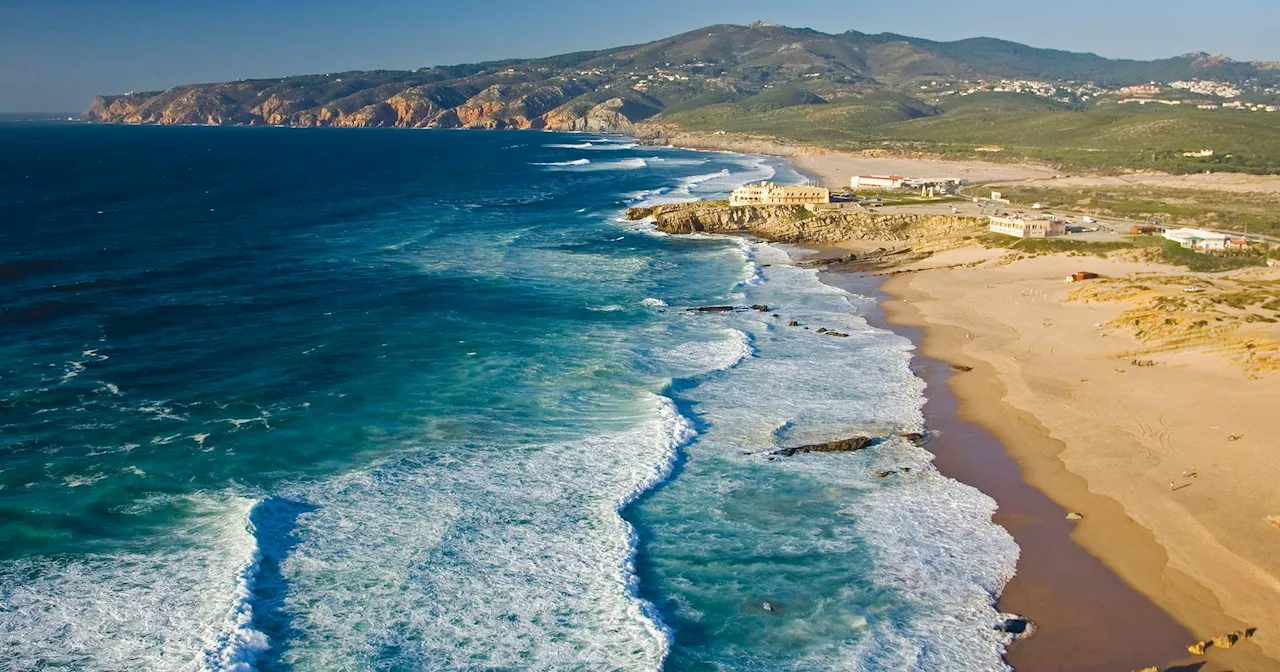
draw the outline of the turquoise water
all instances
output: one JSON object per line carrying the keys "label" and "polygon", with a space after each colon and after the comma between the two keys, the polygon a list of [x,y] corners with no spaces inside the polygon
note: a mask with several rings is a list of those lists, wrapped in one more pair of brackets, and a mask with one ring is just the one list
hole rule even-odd
{"label": "turquoise water", "polygon": [[[864,433],[920,432],[924,385],[909,371],[910,344],[861,320],[869,300],[823,285],[779,247],[730,238],[665,236],[620,216],[627,206],[721,195],[747,180],[799,180],[787,167],[761,157],[634,146],[621,139],[577,134],[116,127],[12,124],[0,126],[0,289],[0,646],[3,669],[186,670],[1001,670],[1002,636],[993,599],[1012,572],[1018,548],[990,519],[993,501],[932,471],[927,452],[897,439],[857,454],[771,458],[774,447]],[[687,306],[769,304],[770,312],[691,313]],[[906,466],[912,474],[881,480],[875,472]],[[819,325],[851,334],[846,340],[817,335]]]}

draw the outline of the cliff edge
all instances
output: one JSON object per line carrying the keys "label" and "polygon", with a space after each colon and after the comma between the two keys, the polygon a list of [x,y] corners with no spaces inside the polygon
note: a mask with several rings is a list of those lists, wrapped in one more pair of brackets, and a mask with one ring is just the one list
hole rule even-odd
{"label": "cliff edge", "polygon": [[664,205],[629,209],[626,216],[631,220],[654,219],[657,229],[666,233],[683,234],[699,232],[748,235],[775,242],[794,243],[829,244],[857,240],[892,242],[911,244],[956,237],[973,233],[981,228],[982,222],[974,218],[931,214],[873,212],[833,208],[810,211],[801,206],[730,206],[724,201]]}

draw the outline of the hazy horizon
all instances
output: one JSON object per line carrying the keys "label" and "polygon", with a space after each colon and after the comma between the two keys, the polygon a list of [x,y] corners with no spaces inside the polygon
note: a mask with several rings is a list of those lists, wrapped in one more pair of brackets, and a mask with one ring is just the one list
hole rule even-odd
{"label": "hazy horizon", "polygon": [[[1121,7],[1095,0],[1072,3],[989,1],[969,6],[964,14],[952,13],[953,3],[923,0],[909,13],[878,4],[853,11],[832,0],[818,0],[779,7],[766,2],[711,0],[694,7],[668,0],[599,10],[599,3],[563,0],[548,11],[531,12],[526,5],[499,0],[482,16],[461,7],[393,0],[372,0],[359,12],[332,0],[284,1],[265,8],[242,0],[232,0],[216,6],[173,6],[156,0],[122,3],[77,0],[0,0],[0,114],[76,113],[85,109],[94,95],[166,89],[176,85],[372,69],[400,70],[513,58],[530,58],[643,43],[718,23],[746,24],[756,19],[835,34],[852,29],[868,33],[890,32],[942,41],[988,36],[1043,48],[1092,53],[1111,58],[1159,59],[1202,50],[1240,60],[1280,60],[1280,44],[1270,38],[1270,26],[1280,24],[1280,5],[1256,0],[1223,0],[1208,11],[1201,5],[1136,0]],[[1100,11],[1109,14],[1110,21],[1097,22]]]}

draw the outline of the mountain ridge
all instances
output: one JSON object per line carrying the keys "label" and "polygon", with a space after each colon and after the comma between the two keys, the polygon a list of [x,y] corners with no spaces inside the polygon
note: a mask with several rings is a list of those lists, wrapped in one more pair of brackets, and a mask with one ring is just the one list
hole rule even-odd
{"label": "mountain ridge", "polygon": [[[1066,81],[1076,74],[1115,85],[1144,83],[1152,75],[1177,70],[1189,77],[1204,74],[1256,76],[1270,67],[1227,59],[1204,64],[1209,56],[1199,53],[1152,61],[1109,59],[1096,55],[1037,48],[1005,40],[984,37],[942,42],[890,33],[868,34],[853,30],[838,34],[759,23],[746,26],[719,24],[642,44],[530,59],[512,59],[426,68],[410,71],[378,70],[180,85],[166,90],[96,97],[82,117],[88,120],[134,123],[283,124],[295,125],[556,128],[568,130],[615,130],[640,120],[628,117],[625,122],[610,113],[628,106],[636,113],[659,112],[673,103],[662,96],[647,96],[633,87],[620,87],[617,74],[675,66],[694,71],[683,75],[706,89],[746,90],[824,75],[852,90],[891,87],[895,82],[920,76],[995,77],[1043,77]],[[610,90],[615,94],[592,101],[581,96]],[[731,71],[722,78],[712,71],[727,64]],[[456,121],[445,109],[459,111]]]}
{"label": "mountain ridge", "polygon": [[[646,134],[645,126],[685,126],[698,119],[688,130],[715,131],[721,118],[767,120],[789,107],[810,108],[830,120],[844,106],[859,107],[856,114],[831,132],[854,145],[868,127],[883,128],[893,139],[904,135],[896,124],[926,117],[946,117],[955,102],[975,93],[1028,93],[1065,109],[1091,111],[1112,104],[1158,102],[1210,108],[1233,96],[1253,96],[1262,105],[1280,102],[1280,65],[1233,60],[1200,52],[1150,61],[1106,58],[1093,54],[1038,48],[986,36],[943,42],[890,33],[868,34],[853,30],[831,35],[812,29],[756,23],[748,25],[717,24],[646,43],[530,59],[514,59],[405,70],[374,70],[182,85],[165,90],[96,97],[80,118],[88,121],[139,124],[176,124],[508,129],[535,129]],[[1127,147],[1135,158],[1145,151],[1170,152],[1178,147],[1148,144]],[[932,132],[926,143],[949,151],[949,138]],[[784,137],[795,132],[757,123],[759,132]],[[1227,116],[1199,124],[1211,137]],[[1174,84],[1179,100],[1164,100],[1157,92]],[[1025,111],[1025,105],[1010,97],[1003,112]],[[1244,169],[1262,169],[1253,157]],[[817,137],[807,143],[830,144]]]}

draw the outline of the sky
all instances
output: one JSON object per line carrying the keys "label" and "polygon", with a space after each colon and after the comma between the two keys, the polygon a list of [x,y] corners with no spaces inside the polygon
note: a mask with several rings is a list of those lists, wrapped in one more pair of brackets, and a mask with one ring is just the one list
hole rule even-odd
{"label": "sky", "polygon": [[869,33],[891,32],[943,41],[980,36],[998,37],[1037,46],[1096,53],[1107,57],[1152,59],[1202,50],[1245,60],[1280,60],[1280,0],[912,0],[908,2],[853,0],[494,0],[472,3],[461,0],[0,0],[0,112],[78,112],[87,107],[93,95],[162,89],[179,84],[365,69],[404,69],[506,58],[543,56],[645,42],[716,23],[746,23],[759,20],[834,33],[854,29]]}

